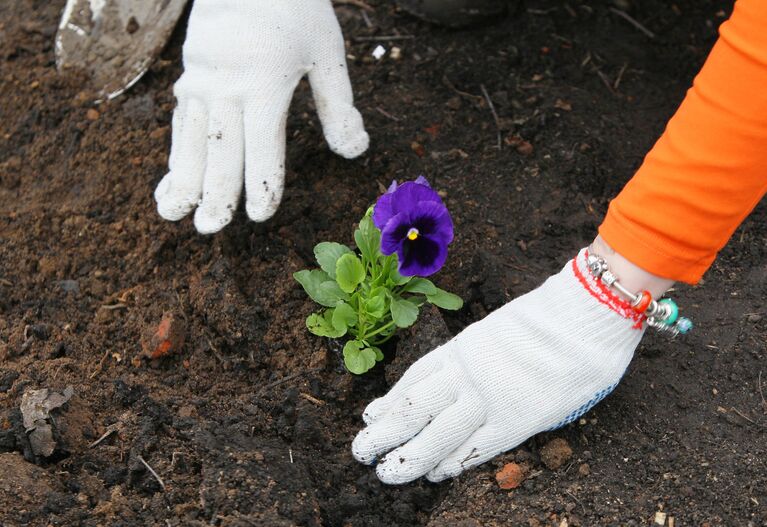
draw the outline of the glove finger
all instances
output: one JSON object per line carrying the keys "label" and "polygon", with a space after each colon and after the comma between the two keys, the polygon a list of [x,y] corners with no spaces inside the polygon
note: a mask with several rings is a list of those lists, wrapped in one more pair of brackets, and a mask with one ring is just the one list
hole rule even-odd
{"label": "glove finger", "polygon": [[283,195],[285,164],[286,120],[291,94],[290,92],[287,99],[271,106],[246,107],[245,118],[245,135],[246,139],[245,154],[246,211],[251,220],[262,223],[272,217],[278,208]]}
{"label": "glove finger", "polygon": [[357,460],[363,463],[371,463],[376,457],[397,447],[418,433],[441,412],[455,401],[458,384],[453,374],[443,371],[413,387],[398,400],[396,405],[385,415],[358,433],[352,444],[352,453]]}
{"label": "glove finger", "polygon": [[160,181],[155,192],[158,212],[165,220],[176,221],[182,219],[198,204],[202,191],[202,184],[206,163],[207,152],[205,147],[208,117],[207,110],[202,102],[193,97],[179,96],[178,104],[173,116],[172,143],[169,164],[170,172]]}
{"label": "glove finger", "polygon": [[375,400],[368,404],[363,413],[363,419],[366,424],[370,425],[386,414],[389,410],[411,387],[437,372],[441,369],[443,362],[443,356],[445,352],[445,348],[441,347],[429,353],[417,361],[406,370],[402,377],[390,390],[386,395]]}
{"label": "glove finger", "polygon": [[337,34],[314,43],[315,48],[313,68],[308,72],[318,114],[322,124],[325,137],[332,151],[348,159],[359,156],[367,150],[370,138],[365,130],[362,117],[353,104],[353,94],[348,72],[343,38],[339,28]]}
{"label": "glove finger", "polygon": [[497,430],[491,426],[485,425],[477,430],[463,443],[426,474],[427,479],[433,482],[439,482],[456,476],[467,469],[482,464],[504,451],[499,448],[499,435]]}
{"label": "glove finger", "polygon": [[195,214],[195,226],[200,233],[209,234],[217,232],[230,222],[236,209],[243,183],[244,142],[243,135],[243,118],[240,106],[232,101],[216,101],[211,105],[207,133],[207,163],[203,183],[202,201]]}
{"label": "glove finger", "polygon": [[402,484],[421,477],[428,472],[466,440],[476,430],[483,424],[486,415],[482,401],[478,396],[466,394],[460,396],[456,402],[443,411],[417,435],[403,446],[392,451],[377,465],[376,472],[382,482],[388,484]]}

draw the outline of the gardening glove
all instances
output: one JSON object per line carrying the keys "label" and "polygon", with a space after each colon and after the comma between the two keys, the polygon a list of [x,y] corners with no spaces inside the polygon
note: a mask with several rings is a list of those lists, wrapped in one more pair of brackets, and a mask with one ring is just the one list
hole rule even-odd
{"label": "gardening glove", "polygon": [[586,261],[588,250],[584,249],[560,271],[537,289],[516,299],[463,331],[446,344],[429,353],[412,365],[387,395],[370,403],[363,415],[367,427],[358,434],[352,445],[353,456],[360,462],[371,463],[378,459],[377,476],[386,484],[401,484],[425,475],[431,481],[437,482],[456,475],[518,445],[539,432],[553,430],[576,420],[613,390],[624,373],[644,332],[642,318],[589,273]]}
{"label": "gardening glove", "polygon": [[194,223],[200,233],[215,233],[231,222],[245,180],[247,214],[254,221],[265,221],[274,214],[281,200],[284,182],[285,133],[288,110],[294,89],[301,78],[308,73],[317,109],[328,144],[333,151],[346,158],[359,157],[367,148],[369,140],[361,116],[355,107],[346,62],[343,36],[329,0],[195,0],[189,20],[188,35],[183,48],[184,72],[174,87],[177,105],[173,118],[173,132],[168,174],[160,182],[155,192],[159,215],[168,220],[180,220],[197,206]]}

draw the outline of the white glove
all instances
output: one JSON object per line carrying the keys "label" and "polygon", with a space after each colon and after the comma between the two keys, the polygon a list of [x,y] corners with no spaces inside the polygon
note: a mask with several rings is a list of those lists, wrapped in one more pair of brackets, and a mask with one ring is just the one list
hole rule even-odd
{"label": "white glove", "polygon": [[173,118],[173,141],[169,163],[170,171],[159,184],[155,192],[159,215],[168,220],[180,220],[196,207],[195,225],[201,233],[217,232],[230,222],[237,206],[244,180],[246,191],[246,211],[253,221],[265,221],[275,213],[281,199],[284,181],[285,133],[287,114],[294,89],[301,78],[308,73],[325,136],[332,150],[349,159],[366,151],[369,140],[360,115],[353,105],[353,97],[347,69],[343,36],[329,0],[195,0],[189,20],[188,35],[183,48],[185,71],[174,87],[177,105]]}
{"label": "white glove", "polygon": [[578,418],[613,390],[625,371],[644,332],[641,322],[626,303],[608,291],[588,273],[585,250],[537,289],[511,302],[463,331],[452,340],[417,361],[387,395],[372,402],[362,415],[368,426],[357,435],[352,446],[353,455],[359,462],[372,463],[379,455],[389,452],[377,465],[377,475],[386,484],[404,483],[424,475],[436,482],[456,475],[518,445],[537,433],[558,428]]}

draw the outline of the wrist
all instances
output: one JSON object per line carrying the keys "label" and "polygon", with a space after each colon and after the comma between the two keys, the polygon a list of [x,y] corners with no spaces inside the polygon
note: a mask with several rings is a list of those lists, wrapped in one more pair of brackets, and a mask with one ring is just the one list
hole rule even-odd
{"label": "wrist", "polygon": [[[649,292],[653,298],[659,298],[670,289],[674,282],[673,280],[661,277],[644,270],[615,251],[599,234],[589,247],[589,252],[604,259],[613,273],[624,287],[630,291],[637,292],[645,290]],[[622,299],[628,300],[625,295],[616,290],[616,292]]]}

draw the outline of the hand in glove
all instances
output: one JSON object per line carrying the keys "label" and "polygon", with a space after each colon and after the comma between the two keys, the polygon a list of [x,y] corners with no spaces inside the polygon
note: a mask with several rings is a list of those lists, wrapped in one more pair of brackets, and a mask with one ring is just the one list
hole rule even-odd
{"label": "hand in glove", "polygon": [[452,340],[417,361],[387,395],[372,402],[363,414],[367,427],[358,434],[352,445],[352,453],[359,462],[371,463],[378,458],[377,475],[386,484],[401,484],[423,476],[436,482],[456,475],[518,445],[539,432],[555,429],[575,420],[612,391],[624,373],[644,332],[641,321],[628,304],[597,283],[586,268],[586,249],[537,289],[520,297],[464,330]]}
{"label": "hand in glove", "polygon": [[308,73],[324,134],[332,150],[346,158],[356,157],[366,150],[369,141],[360,114],[353,105],[353,96],[347,70],[343,38],[330,0],[195,0],[190,17],[187,38],[183,49],[185,70],[173,89],[178,102],[173,118],[172,148],[169,161],[170,171],[159,184],[155,192],[159,215],[168,220],[180,220],[196,207],[195,226],[202,233],[217,232],[230,222],[237,206],[244,180],[247,214],[253,221],[265,221],[273,215],[280,203],[284,182],[285,130],[289,105],[294,89],[301,78]]}

